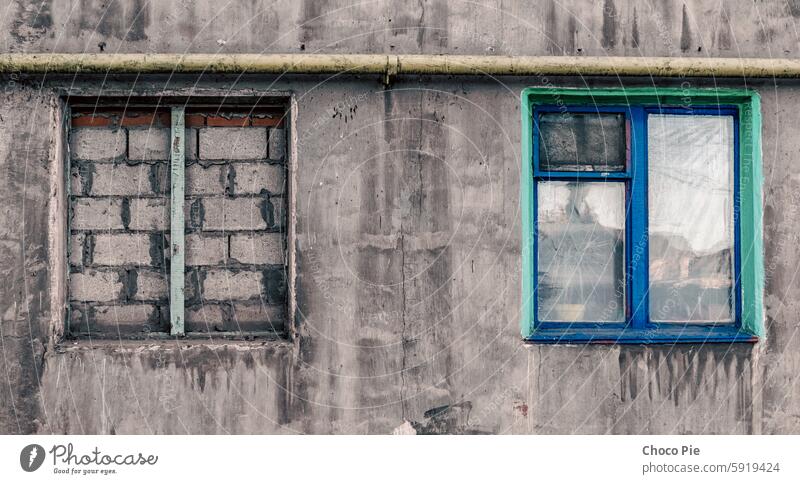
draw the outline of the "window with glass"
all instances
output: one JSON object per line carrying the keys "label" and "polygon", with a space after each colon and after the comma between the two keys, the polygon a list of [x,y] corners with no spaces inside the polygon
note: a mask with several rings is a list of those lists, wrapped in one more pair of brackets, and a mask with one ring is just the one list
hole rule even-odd
{"label": "window with glass", "polygon": [[758,140],[757,96],[749,91],[657,90],[565,90],[561,91],[529,89],[524,93],[526,134],[523,205],[524,238],[523,335],[532,341],[555,342],[668,343],[675,342],[756,341],[761,332],[763,311],[760,299],[763,271],[760,234],[760,150]]}

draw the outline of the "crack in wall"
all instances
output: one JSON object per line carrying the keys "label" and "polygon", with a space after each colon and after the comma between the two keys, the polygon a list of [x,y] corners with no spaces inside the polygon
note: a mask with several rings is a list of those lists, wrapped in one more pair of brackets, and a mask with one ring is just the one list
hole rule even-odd
{"label": "crack in wall", "polygon": [[401,222],[400,231],[401,271],[401,292],[402,296],[401,319],[401,337],[402,359],[400,376],[401,380],[400,392],[401,416],[405,421],[406,415],[406,406],[404,393],[405,391],[405,375],[407,358],[406,339],[406,305],[407,301],[406,297],[405,264],[405,254],[403,224]]}

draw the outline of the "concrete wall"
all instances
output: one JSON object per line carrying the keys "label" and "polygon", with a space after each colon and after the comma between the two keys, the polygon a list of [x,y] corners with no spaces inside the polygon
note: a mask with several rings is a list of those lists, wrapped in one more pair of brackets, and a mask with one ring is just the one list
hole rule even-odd
{"label": "concrete wall", "polygon": [[[520,301],[520,91],[526,86],[621,86],[620,79],[522,78],[402,78],[386,89],[373,77],[192,77],[28,78],[6,75],[0,106],[0,247],[0,337],[0,431],[13,433],[389,433],[396,429],[426,433],[795,433],[800,431],[800,351],[798,347],[800,292],[797,280],[800,176],[794,162],[799,147],[791,128],[800,124],[800,90],[795,82],[628,79],[624,85],[750,86],[763,95],[767,338],[755,345],[601,346],[543,346],[522,344],[518,328]],[[292,93],[296,101],[296,163],[297,337],[289,341],[78,342],[59,342],[59,304],[66,292],[57,271],[67,264],[57,244],[65,211],[57,190],[63,156],[62,95],[66,94],[235,94]],[[447,2],[378,2],[349,7],[347,2],[251,3],[219,9],[219,2],[103,2],[42,3],[41,7],[8,1],[3,22],[6,51],[107,51],[221,52],[304,51],[757,56],[795,56],[797,51],[793,2],[728,2],[706,6],[700,1],[487,3]]]}

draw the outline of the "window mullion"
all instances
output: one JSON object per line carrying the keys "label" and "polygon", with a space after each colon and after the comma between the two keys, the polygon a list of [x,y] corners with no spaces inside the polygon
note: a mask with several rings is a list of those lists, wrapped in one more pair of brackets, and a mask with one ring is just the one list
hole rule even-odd
{"label": "window mullion", "polygon": [[172,335],[184,335],[184,273],[185,267],[184,252],[184,208],[185,156],[184,106],[171,108],[170,179],[171,177],[170,229],[170,326]]}
{"label": "window mullion", "polygon": [[648,293],[649,281],[649,269],[647,198],[647,114],[642,107],[631,108],[631,158],[632,170],[630,194],[630,205],[628,218],[630,225],[628,276],[630,280],[630,324],[635,329],[643,329],[647,326],[649,311]]}

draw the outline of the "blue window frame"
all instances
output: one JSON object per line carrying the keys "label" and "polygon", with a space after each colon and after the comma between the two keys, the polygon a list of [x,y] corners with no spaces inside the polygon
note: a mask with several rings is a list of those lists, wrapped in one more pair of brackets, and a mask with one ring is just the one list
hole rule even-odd
{"label": "blue window frame", "polygon": [[[523,287],[532,287],[533,294],[522,294],[530,299],[523,306],[523,335],[530,341],[549,343],[589,342],[606,343],[756,342],[759,326],[743,320],[743,299],[751,305],[756,295],[742,289],[742,266],[740,168],[740,103],[695,105],[687,107],[644,102],[614,104],[595,103],[591,105],[530,103],[526,115],[530,123],[528,156],[530,185],[524,184],[530,194],[522,200],[531,204],[528,213],[532,223],[527,254],[532,266],[525,271]],[[732,233],[727,235],[732,247],[687,261],[679,260],[688,275],[692,263],[710,272],[723,270],[713,265],[723,261],[730,276],[727,287],[712,278],[694,277],[702,286],[676,276],[671,279],[674,298],[680,300],[684,293],[699,293],[691,287],[703,287],[697,307],[709,300],[711,307],[724,309],[708,311],[704,320],[697,322],[692,314],[684,320],[665,317],[670,309],[651,309],[651,292],[657,302],[670,301],[664,295],[668,285],[659,286],[659,260],[650,261],[649,211],[648,124],[696,116],[718,120],[718,125],[733,124],[726,129],[730,135],[719,148],[733,153],[730,180],[733,196],[728,196]],[[624,168],[554,167],[541,131],[551,129],[542,119],[552,119],[554,115],[605,118],[618,124],[624,117]],[[624,210],[608,209],[618,215],[614,231],[618,239],[597,237],[590,225],[576,228],[578,251],[560,242],[568,236],[547,239],[547,230],[559,231],[558,224],[547,229],[540,227],[540,211],[556,210],[546,197],[558,192],[560,201],[593,199],[595,206],[619,201]],[[559,275],[566,266],[570,285],[584,288],[584,278],[576,285],[574,274],[605,258],[611,261],[589,275],[589,292],[605,294],[604,306],[587,302],[590,298],[576,299],[584,304],[549,304],[554,299],[568,299]],[[592,210],[567,204],[563,210],[569,214]],[[552,260],[571,256],[576,259],[565,265]],[[671,241],[662,253],[669,264]],[[659,164],[660,176],[674,176]],[[725,304],[719,303],[721,293],[731,295]],[[548,260],[540,267],[540,256],[545,253]],[[612,145],[622,136],[610,136]],[[666,142],[680,144],[686,140],[676,139]],[[761,244],[748,244],[749,251]],[[754,259],[748,251],[748,264]],[[557,281],[548,285],[549,278]]]}

